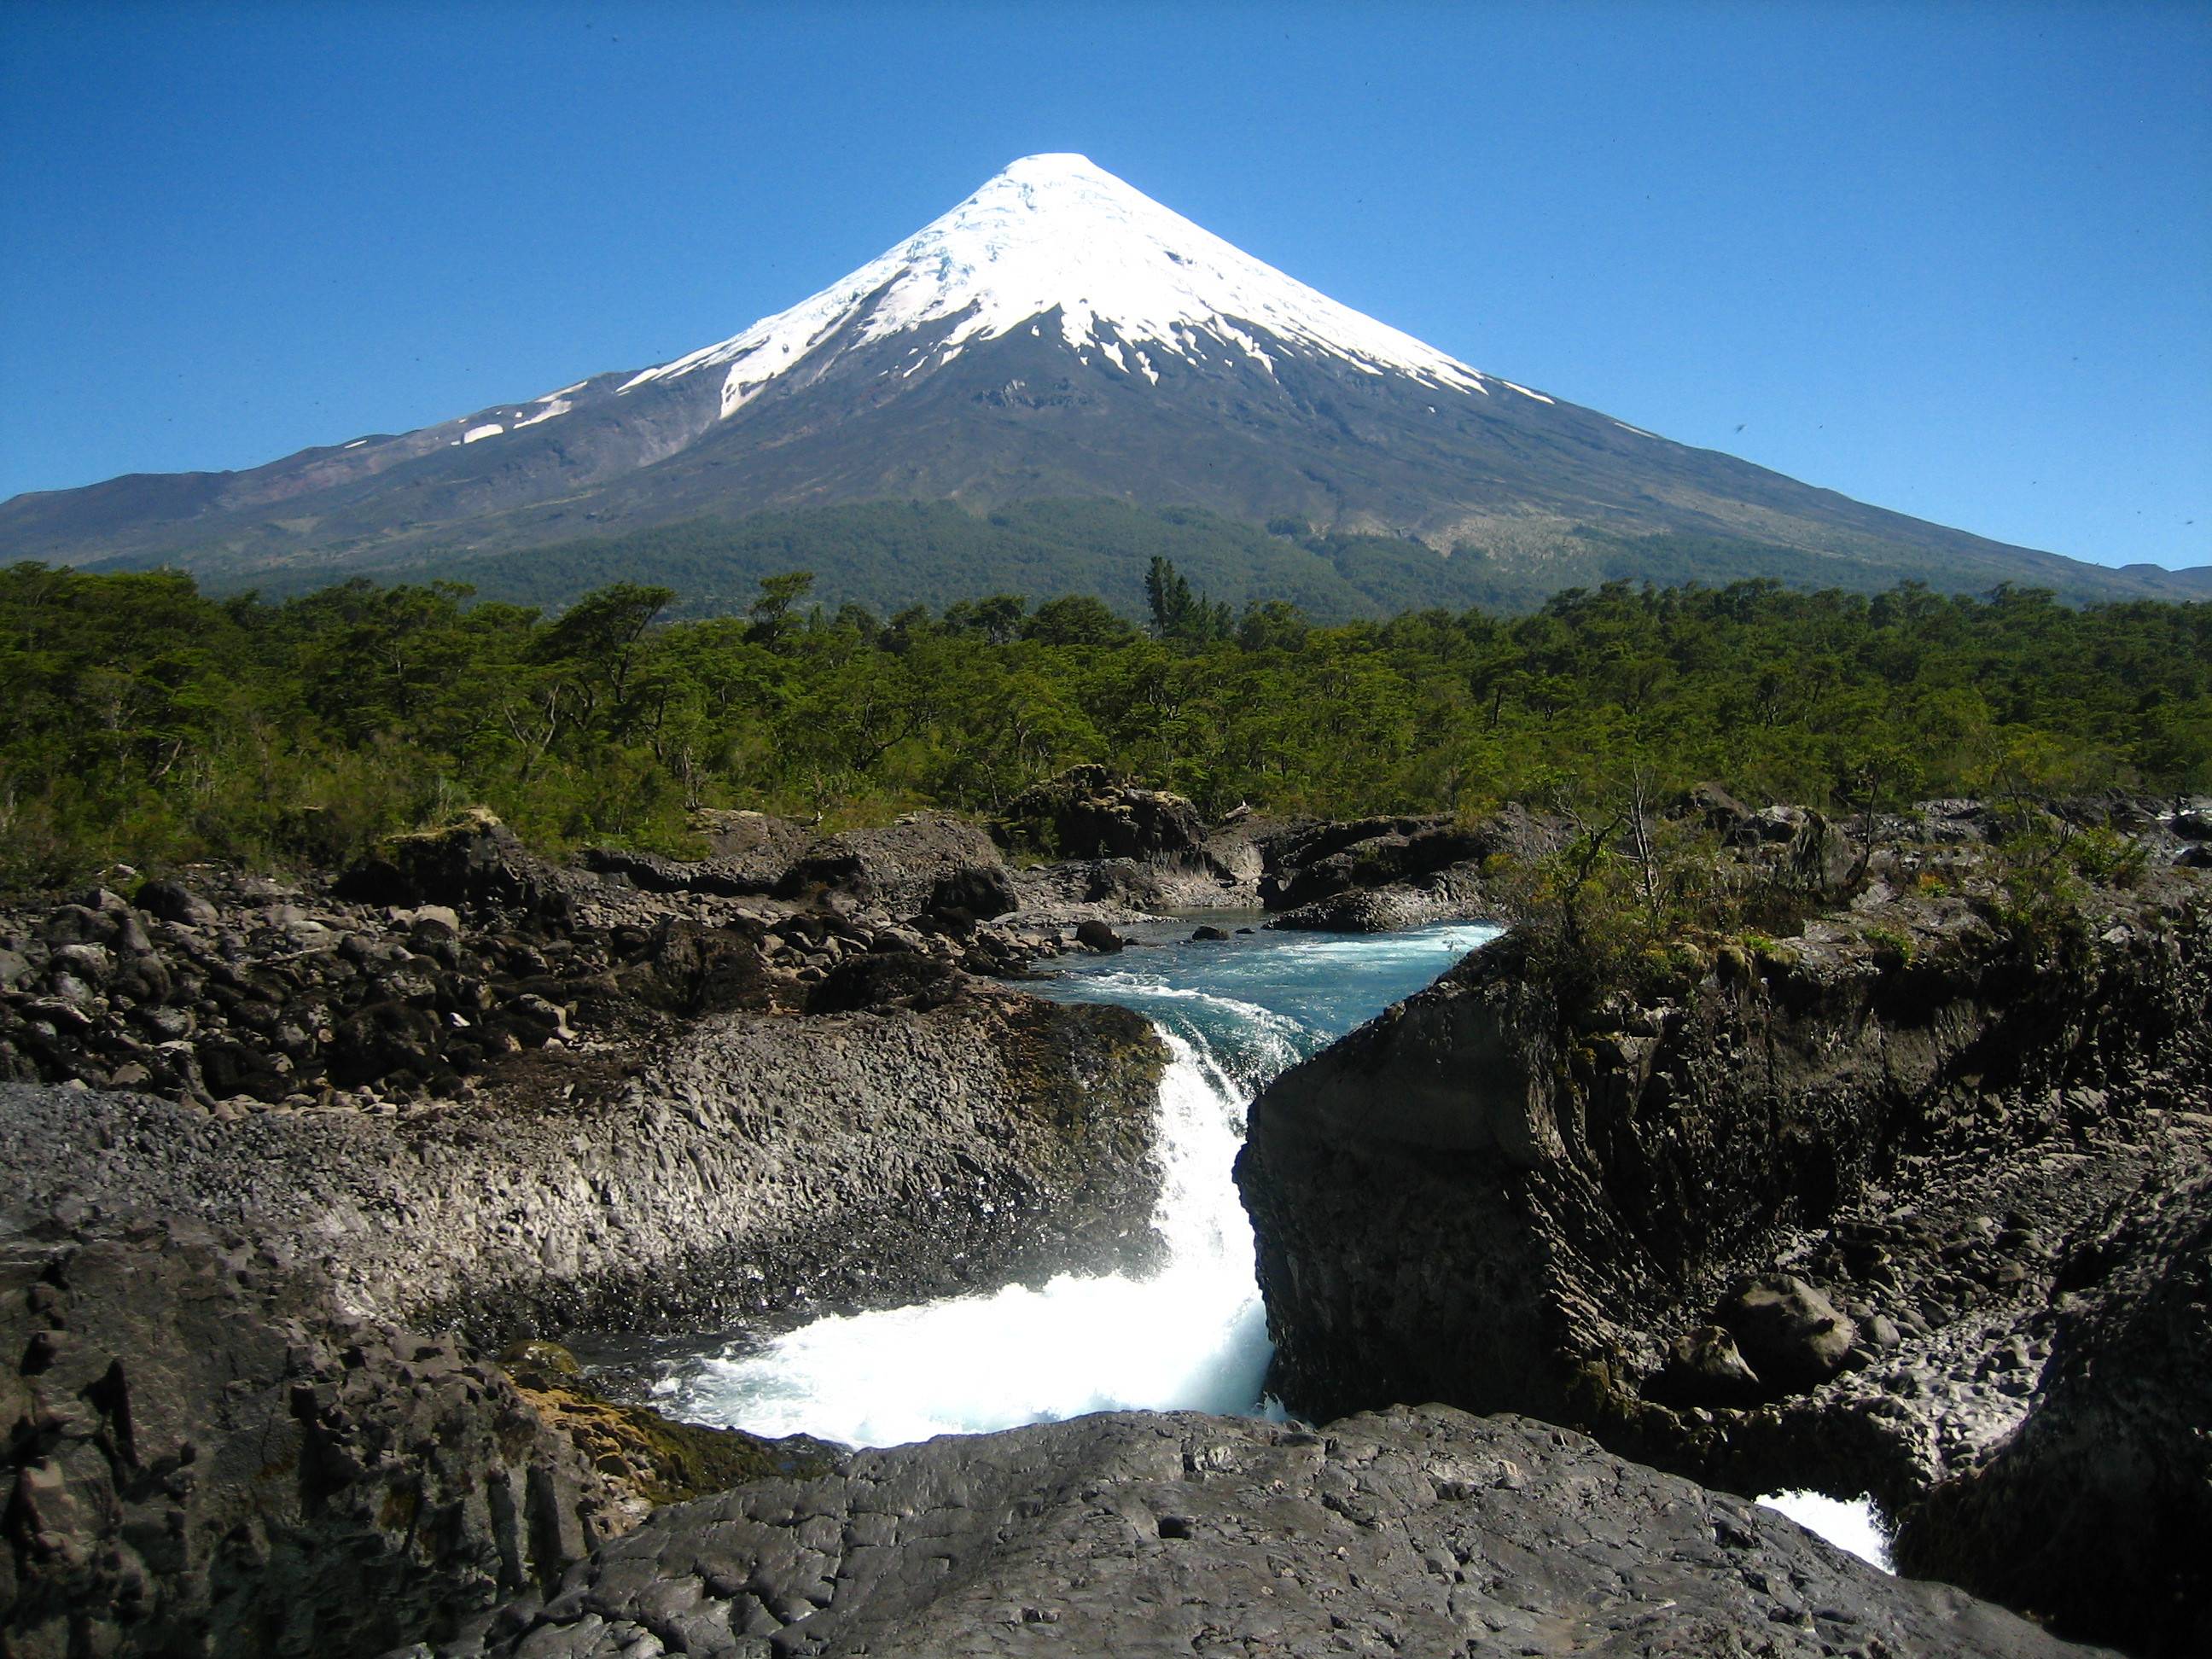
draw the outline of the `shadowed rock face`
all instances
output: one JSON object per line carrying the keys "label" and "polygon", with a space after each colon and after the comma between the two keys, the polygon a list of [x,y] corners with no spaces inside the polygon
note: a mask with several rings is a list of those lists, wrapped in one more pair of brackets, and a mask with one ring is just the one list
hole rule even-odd
{"label": "shadowed rock face", "polygon": [[462,1342],[336,1314],[316,1279],[239,1241],[188,1224],[81,1223],[0,1225],[0,1410],[9,1426],[3,1470],[11,1493],[0,1528],[0,1650],[18,1659],[121,1653],[226,1659],[365,1654],[460,1623],[501,1600],[556,1581],[568,1565],[644,1517],[654,1498],[692,1495],[735,1478],[822,1467],[818,1448],[659,1424],[635,1411],[586,1440]]}
{"label": "shadowed rock face", "polygon": [[[2119,1218],[2186,1188],[2212,1158],[2212,1121],[2202,1115],[2212,962],[2204,913],[2179,888],[2130,900],[2050,948],[1989,927],[1955,900],[1828,918],[1659,1000],[1560,1009],[1529,979],[1516,938],[1497,943],[1262,1093],[1239,1166],[1278,1349],[1273,1384],[1293,1408],[1320,1418],[1395,1400],[1435,1399],[1586,1425],[1615,1449],[1743,1491],[1804,1486],[1875,1493],[1896,1513],[1986,1460],[2042,1400],[2081,1401],[2048,1425],[2033,1418],[1978,1498],[1966,1480],[1942,1514],[1981,1516],[2075,1503],[2067,1472],[2110,1447],[2107,1547],[2138,1551],[2137,1577],[2157,1577],[2166,1480],[2121,1474],[2164,1434],[2208,1421],[2185,1345],[2139,1371],[2152,1403],[2085,1392],[2053,1346],[2142,1346],[2152,1291],[2081,1265]],[[2021,1577],[2002,1525],[1948,1553],[1928,1543],[1919,1559],[2033,1606],[2098,1604],[2106,1593],[2092,1552],[2039,1551],[2044,1582]],[[2100,1635],[2134,1628],[2085,1616],[2073,1629]],[[1913,927],[1915,950],[1893,944],[1900,915]]]}
{"label": "shadowed rock face", "polygon": [[2212,1177],[2172,1196],[2148,1194],[2123,1224],[2079,1252],[2062,1276],[2069,1291],[2040,1385],[2043,1403],[1984,1467],[1938,1487],[1899,1533],[1896,1553],[1904,1570],[1948,1578],[2034,1612],[2063,1632],[2092,1632],[2133,1650],[2176,1659],[2212,1652]]}
{"label": "shadowed rock face", "polygon": [[1949,1589],[1891,1579],[1766,1511],[1608,1455],[1584,1437],[1533,1422],[1428,1407],[1352,1418],[1320,1431],[1193,1414],[1115,1414],[864,1454],[821,1480],[766,1482],[666,1510],[573,1571],[544,1606],[510,1607],[480,1636],[416,1654],[582,1659],[635,1655],[760,1656],[1238,1655],[1686,1654],[2048,1656],[2085,1652]]}

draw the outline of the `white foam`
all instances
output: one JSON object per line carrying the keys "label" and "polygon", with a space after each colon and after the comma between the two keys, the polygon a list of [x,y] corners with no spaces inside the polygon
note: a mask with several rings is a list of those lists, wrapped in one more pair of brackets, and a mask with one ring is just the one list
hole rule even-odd
{"label": "white foam", "polygon": [[1773,1492],[1759,1498],[1758,1504],[1782,1514],[1838,1547],[1868,1562],[1887,1573],[1893,1573],[1889,1536],[1881,1524],[1870,1496],[1843,1501],[1811,1490]]}
{"label": "white foam", "polygon": [[1057,309],[1063,338],[1075,347],[1097,347],[1110,331],[1122,343],[1204,358],[1201,339],[1220,349],[1233,344],[1272,373],[1274,361],[1251,337],[1253,330],[1376,374],[1392,369],[1437,387],[1486,392],[1479,372],[1421,341],[1339,303],[1252,257],[1157,203],[1079,155],[1039,155],[1017,161],[944,216],[830,288],[732,337],[632,377],[620,390],[722,367],[721,413],[734,413],[771,381],[822,351],[816,372],[844,352],[904,330],[940,324],[945,361],[972,340],[999,337]]}
{"label": "white foam", "polygon": [[1062,1274],[1038,1291],[1016,1285],[995,1293],[813,1322],[751,1355],[708,1360],[666,1389],[678,1415],[776,1435],[802,1432],[854,1444],[898,1444],[945,1432],[981,1432],[1106,1409],[1194,1409],[1231,1413],[1255,1410],[1271,1350],[1255,1278],[1253,1237],[1231,1175],[1248,1097],[1193,1045],[1168,1034],[1172,1059],[1159,1088],[1159,1145],[1164,1181],[1153,1221],[1165,1244],[1166,1265],[1152,1277]]}

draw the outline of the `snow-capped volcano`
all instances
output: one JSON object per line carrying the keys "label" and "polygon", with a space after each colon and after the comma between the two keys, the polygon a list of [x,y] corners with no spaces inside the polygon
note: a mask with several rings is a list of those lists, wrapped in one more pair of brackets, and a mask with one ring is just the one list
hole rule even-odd
{"label": "snow-capped volcano", "polygon": [[621,389],[723,368],[720,407],[726,416],[777,377],[819,351],[843,352],[941,320],[952,325],[891,374],[948,364],[971,341],[995,339],[1052,315],[1062,340],[1157,384],[1156,354],[1200,361],[1226,348],[1272,372],[1273,358],[1251,330],[1330,355],[1370,374],[1394,370],[1428,385],[1487,392],[1482,374],[1420,341],[1326,297],[1162,206],[1079,154],[1037,154],[1018,160],[947,214],[830,288],[732,337],[635,376]]}
{"label": "snow-capped volcano", "polygon": [[[1872,588],[1911,574],[1957,588],[2039,580],[2076,594],[2157,591],[2109,573],[1871,508],[1710,451],[1697,450],[1478,370],[1252,258],[1079,155],[1045,153],[1018,160],[941,217],[808,300],[653,368],[594,374],[549,393],[416,429],[308,450],[246,472],[131,477],[0,503],[0,557],[175,562],[249,581],[335,569],[472,575],[471,558],[681,526],[687,548],[738,545],[737,523],[764,512],[866,502],[951,501],[978,511],[1021,501],[1107,499],[1127,508],[1199,508],[1300,538],[1370,532],[1377,575],[1358,591],[1377,604],[1447,603],[1489,591],[1471,574],[1486,570],[1523,592],[1619,574],[1717,579],[1757,572]],[[966,592],[985,576],[933,567],[940,543],[832,555],[878,564],[873,576],[817,568],[824,589],[883,605]],[[1136,555],[1064,544],[1054,566],[1012,548],[992,583],[1048,585]],[[1336,543],[1293,544],[1316,592],[1350,592]],[[620,550],[593,555],[642,580]],[[732,568],[716,585],[742,592],[746,572]],[[698,580],[697,553],[671,580]]]}

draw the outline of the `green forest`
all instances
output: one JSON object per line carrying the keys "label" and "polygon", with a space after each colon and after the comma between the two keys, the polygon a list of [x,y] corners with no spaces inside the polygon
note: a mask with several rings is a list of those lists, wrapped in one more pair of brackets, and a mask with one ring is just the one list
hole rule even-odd
{"label": "green forest", "polygon": [[1525,615],[1435,609],[1322,627],[1288,599],[1228,604],[1155,554],[1137,624],[1097,598],[983,596],[887,615],[817,602],[805,573],[769,575],[726,615],[688,618],[674,590],[617,582],[554,615],[450,585],[349,584],[284,599],[209,596],[174,571],[96,574],[25,563],[0,573],[0,881],[15,889],[60,885],[120,860],[142,868],[213,856],[260,866],[342,862],[386,835],[483,804],[549,852],[599,841],[684,852],[688,815],[698,806],[750,806],[839,826],[931,806],[988,815],[1040,776],[1092,760],[1189,795],[1210,815],[1244,804],[1281,812],[1462,811],[1638,774],[1664,787],[1711,779],[1747,796],[1850,809],[1943,794],[2212,788],[2212,605],[2129,602],[2071,609],[2039,589],[1952,599],[1908,583],[1881,594],[1790,591],[1773,580],[1665,588],[1617,582],[1560,592]]}

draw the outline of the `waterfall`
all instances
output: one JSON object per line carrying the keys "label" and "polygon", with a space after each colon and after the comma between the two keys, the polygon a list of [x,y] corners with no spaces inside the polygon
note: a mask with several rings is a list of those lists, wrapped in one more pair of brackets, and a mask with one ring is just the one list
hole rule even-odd
{"label": "waterfall", "polygon": [[1157,1152],[1163,1181],[1152,1221],[1166,1245],[1164,1262],[1148,1276],[1062,1273],[1038,1289],[1022,1285],[882,1311],[823,1318],[744,1354],[705,1357],[664,1384],[663,1408],[692,1420],[732,1424],[766,1436],[803,1433],[854,1444],[896,1444],[947,1432],[980,1432],[1099,1410],[1137,1408],[1254,1412],[1270,1352],[1254,1270],[1253,1237],[1231,1174],[1251,1093],[1198,1035],[1160,1028],[1171,1056],[1159,1087]]}

